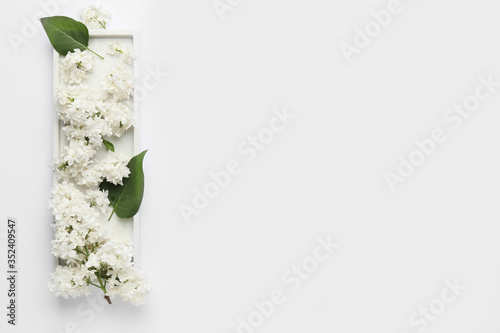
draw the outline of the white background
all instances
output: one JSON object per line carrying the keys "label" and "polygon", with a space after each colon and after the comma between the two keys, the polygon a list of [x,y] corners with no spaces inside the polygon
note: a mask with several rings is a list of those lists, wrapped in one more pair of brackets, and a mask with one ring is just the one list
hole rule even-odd
{"label": "white background", "polygon": [[[0,142],[2,148],[0,200],[1,233],[5,233],[7,217],[15,217],[19,223],[19,273],[18,326],[6,325],[6,284],[2,277],[0,325],[2,332],[128,332],[221,333],[237,332],[237,317],[247,318],[255,309],[254,302],[267,299],[274,288],[285,292],[286,301],[254,331],[263,333],[418,332],[407,320],[421,307],[438,304],[446,281],[456,279],[467,288],[432,321],[425,332],[496,332],[500,329],[499,154],[500,88],[454,131],[442,118],[446,110],[473,93],[480,75],[500,80],[500,25],[497,2],[486,0],[402,0],[403,11],[348,63],[338,46],[343,42],[353,43],[356,29],[373,20],[369,12],[386,8],[388,1],[316,0],[245,0],[221,20],[210,0],[170,1],[101,1],[114,14],[109,29],[137,29],[140,34],[140,83],[151,69],[170,73],[141,103],[141,147],[149,150],[145,160],[146,192],[141,210],[142,230],[142,268],[147,271],[153,287],[149,303],[139,308],[117,301],[112,306],[88,305],[85,298],[70,301],[55,298],[45,286],[52,268],[50,215],[46,206],[52,179],[52,49],[40,25],[25,35],[26,42],[15,49],[8,40],[9,33],[23,36],[23,28],[47,1],[23,1],[4,2],[0,44],[1,83]],[[178,204],[192,204],[193,190],[210,182],[209,172],[222,170],[233,159],[241,162],[242,172],[188,224],[180,215]],[[414,141],[428,138],[436,127],[445,129],[448,139],[392,193],[383,175],[397,170],[399,154],[406,157],[416,149]],[[250,163],[236,149],[246,138],[267,126],[275,108],[285,107],[297,117]],[[341,245],[294,293],[281,276],[314,253],[317,238],[329,236]],[[71,1],[58,7],[56,14],[76,17],[86,1]],[[6,261],[5,239],[2,239],[1,261]]]}

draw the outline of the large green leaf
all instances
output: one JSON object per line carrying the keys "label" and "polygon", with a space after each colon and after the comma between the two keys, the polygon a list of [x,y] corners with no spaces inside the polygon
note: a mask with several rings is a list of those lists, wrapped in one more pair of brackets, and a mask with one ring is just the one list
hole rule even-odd
{"label": "large green leaf", "polygon": [[57,52],[65,56],[68,52],[72,52],[76,49],[80,49],[81,51],[88,50],[101,58],[103,58],[88,48],[89,40],[89,32],[87,27],[82,23],[68,17],[62,16],[54,16],[50,17],[45,17],[40,19],[43,26],[52,45]]}
{"label": "large green leaf", "polygon": [[142,201],[144,190],[143,160],[147,150],[131,158],[127,166],[130,170],[130,174],[128,178],[124,178],[123,185],[115,185],[104,180],[99,186],[100,190],[107,190],[110,204],[114,209],[109,218],[110,220],[114,212],[119,218],[132,218],[138,211]]}

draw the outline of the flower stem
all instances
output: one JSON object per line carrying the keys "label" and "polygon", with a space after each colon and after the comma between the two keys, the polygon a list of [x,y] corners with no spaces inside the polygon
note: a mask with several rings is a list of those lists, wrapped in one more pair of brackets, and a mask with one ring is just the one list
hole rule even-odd
{"label": "flower stem", "polygon": [[110,297],[107,294],[106,296],[107,292],[105,285],[102,282],[102,281],[100,277],[100,269],[97,273],[96,271],[96,276],[98,280],[102,290],[103,290],[104,294],[104,298],[106,299],[109,304],[112,304]]}
{"label": "flower stem", "polygon": [[92,17],[92,19],[93,19],[101,25],[103,29],[107,29],[106,28],[105,24],[104,24],[95,17]]}
{"label": "flower stem", "polygon": [[116,206],[115,207],[114,205],[113,210],[108,220],[108,223],[110,221],[112,217],[115,212]]}
{"label": "flower stem", "polygon": [[86,253],[82,251],[77,247],[76,249],[75,247],[75,251],[80,254],[84,255],[86,257],[90,256]]}
{"label": "flower stem", "polygon": [[91,49],[87,47],[86,49],[96,55],[103,60],[104,60],[104,58],[95,52],[91,50]]}
{"label": "flower stem", "polygon": [[98,288],[102,288],[96,284],[89,281],[87,281],[87,283],[94,286]]}

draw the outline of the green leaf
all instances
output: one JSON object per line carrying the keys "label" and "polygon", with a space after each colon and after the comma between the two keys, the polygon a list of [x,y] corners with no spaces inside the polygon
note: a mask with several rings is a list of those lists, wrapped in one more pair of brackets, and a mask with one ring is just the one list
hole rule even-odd
{"label": "green leaf", "polygon": [[76,49],[80,49],[82,51],[86,50],[89,42],[89,33],[87,27],[82,23],[68,17],[62,16],[54,16],[52,17],[45,17],[40,19],[50,41],[56,51],[62,55],[66,55],[68,52],[72,52]]}
{"label": "green leaf", "polygon": [[102,57],[88,48],[89,38],[89,32],[87,27],[82,23],[68,17],[62,16],[54,16],[50,17],[39,18],[43,27],[52,45],[57,52],[65,56],[68,52],[72,52],[76,49],[80,49],[81,51],[88,50],[98,56],[102,59]]}
{"label": "green leaf", "polygon": [[131,218],[137,213],[141,205],[144,191],[144,183],[143,160],[147,150],[145,150],[131,159],[127,166],[130,170],[130,174],[128,178],[124,178],[123,185],[115,185],[104,180],[99,186],[99,190],[108,190],[108,197],[113,210],[108,220],[110,220],[115,212],[119,218]]}
{"label": "green leaf", "polygon": [[114,152],[115,152],[115,150],[114,145],[110,142],[106,140],[103,137],[103,142],[106,149],[111,151]]}

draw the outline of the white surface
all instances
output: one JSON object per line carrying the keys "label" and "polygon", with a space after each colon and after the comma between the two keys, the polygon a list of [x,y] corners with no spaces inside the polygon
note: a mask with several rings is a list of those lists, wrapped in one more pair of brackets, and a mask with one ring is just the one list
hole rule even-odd
{"label": "white surface", "polygon": [[[407,320],[419,307],[436,306],[446,285],[444,279],[457,280],[468,288],[429,325],[427,332],[497,332],[500,328],[500,288],[499,195],[500,89],[454,131],[441,119],[446,110],[475,91],[480,75],[500,78],[500,61],[498,3],[490,1],[403,1],[404,10],[348,65],[338,45],[353,40],[355,27],[371,21],[370,11],[386,8],[388,1],[245,0],[221,22],[210,1],[189,1],[101,1],[114,15],[109,29],[136,29],[140,31],[141,83],[155,69],[171,73],[154,89],[152,79],[141,107],[141,149],[150,149],[145,159],[146,191],[141,213],[142,233],[142,267],[148,271],[153,287],[150,302],[140,309],[118,302],[109,307],[97,304],[95,310],[83,300],[67,301],[54,298],[45,286],[52,264],[50,253],[51,228],[47,204],[51,178],[52,116],[51,47],[41,27],[15,52],[7,38],[0,39],[3,107],[0,117],[3,159],[0,170],[4,180],[0,196],[0,218],[18,218],[20,238],[19,327],[8,327],[2,314],[1,332],[74,332],[73,323],[83,332],[139,332],[205,333],[236,332],[238,316],[246,318],[255,308],[252,302],[266,300],[275,289],[285,292],[286,300],[255,332],[291,333],[314,332],[418,332]],[[393,193],[384,181],[384,173],[397,168],[398,155],[408,156],[415,148],[414,140],[427,138],[436,127],[445,128],[449,139]],[[222,170],[231,159],[239,162],[242,170],[210,205],[187,225],[178,211],[178,204],[191,202],[194,188],[202,188],[210,179],[209,172]],[[270,124],[273,108],[285,106],[297,117],[253,161],[247,162],[237,149],[244,140]],[[313,255],[317,238],[329,235],[341,245],[295,293],[281,278],[293,266]],[[11,31],[20,35],[24,20],[41,10],[37,0],[4,3],[5,16],[0,25],[5,38]],[[63,4],[56,13],[74,17],[85,2]]]}

